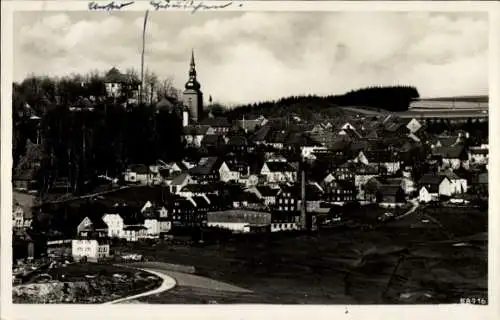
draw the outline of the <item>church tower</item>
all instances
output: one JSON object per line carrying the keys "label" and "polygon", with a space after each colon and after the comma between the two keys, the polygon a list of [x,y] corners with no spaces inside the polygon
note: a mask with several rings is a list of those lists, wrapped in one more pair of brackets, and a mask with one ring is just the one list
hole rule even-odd
{"label": "church tower", "polygon": [[197,123],[202,120],[203,112],[203,95],[200,89],[201,87],[199,83],[196,78],[196,71],[195,66],[194,51],[192,51],[189,74],[189,79],[185,85],[185,89],[183,93],[183,105],[187,107],[189,110],[191,118],[194,123]]}

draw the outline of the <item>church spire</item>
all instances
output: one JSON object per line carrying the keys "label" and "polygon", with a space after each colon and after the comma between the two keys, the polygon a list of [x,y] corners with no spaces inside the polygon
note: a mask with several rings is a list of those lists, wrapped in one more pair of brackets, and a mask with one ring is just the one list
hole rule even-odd
{"label": "church spire", "polygon": [[192,49],[192,53],[191,58],[189,73],[189,79],[185,86],[186,89],[193,89],[198,90],[200,89],[200,85],[197,80],[196,77],[196,72],[194,54],[194,49]]}

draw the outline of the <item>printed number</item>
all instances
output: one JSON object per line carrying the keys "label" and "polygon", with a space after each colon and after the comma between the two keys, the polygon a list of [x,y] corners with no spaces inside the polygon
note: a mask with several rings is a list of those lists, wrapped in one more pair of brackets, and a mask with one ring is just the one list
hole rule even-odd
{"label": "printed number", "polygon": [[485,305],[487,304],[487,300],[484,298],[480,298],[473,297],[469,298],[460,298],[460,303],[463,304],[478,304]]}

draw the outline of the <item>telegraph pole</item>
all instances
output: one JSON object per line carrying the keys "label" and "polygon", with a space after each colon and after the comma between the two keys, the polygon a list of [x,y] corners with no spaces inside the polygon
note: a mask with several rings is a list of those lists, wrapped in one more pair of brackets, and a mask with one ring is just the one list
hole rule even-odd
{"label": "telegraph pole", "polygon": [[143,26],[142,41],[141,65],[141,81],[139,93],[139,104],[142,104],[143,100],[144,82],[144,66],[145,46],[145,36],[147,23],[148,15],[149,11],[147,10],[145,14]]}

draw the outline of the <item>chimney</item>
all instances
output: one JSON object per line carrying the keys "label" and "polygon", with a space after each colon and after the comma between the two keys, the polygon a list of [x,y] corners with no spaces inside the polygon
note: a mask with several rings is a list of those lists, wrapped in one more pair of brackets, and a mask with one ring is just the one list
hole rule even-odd
{"label": "chimney", "polygon": [[302,230],[306,230],[308,229],[307,220],[307,215],[306,208],[307,204],[306,195],[306,182],[305,171],[303,167],[303,162],[302,162],[300,167],[301,181],[301,216],[300,220],[301,224],[301,228]]}

